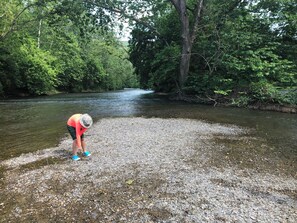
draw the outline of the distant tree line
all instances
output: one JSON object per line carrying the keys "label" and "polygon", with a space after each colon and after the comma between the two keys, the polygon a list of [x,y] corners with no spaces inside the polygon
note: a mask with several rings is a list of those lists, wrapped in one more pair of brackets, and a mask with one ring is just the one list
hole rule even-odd
{"label": "distant tree line", "polygon": [[128,59],[127,48],[115,38],[115,34],[110,27],[108,19],[103,12],[92,13],[92,7],[80,1],[41,1],[1,0],[0,19],[0,96],[15,95],[40,95],[58,91],[68,92],[101,91],[119,89],[126,87],[138,87],[138,82],[132,65]]}

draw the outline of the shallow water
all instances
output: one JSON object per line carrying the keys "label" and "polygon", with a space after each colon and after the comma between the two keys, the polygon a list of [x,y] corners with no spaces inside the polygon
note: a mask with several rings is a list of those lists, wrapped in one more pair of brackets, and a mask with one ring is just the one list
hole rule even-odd
{"label": "shallow water", "polygon": [[[63,94],[42,97],[21,99],[5,100],[0,101],[0,138],[2,145],[0,148],[0,160],[19,155],[19,154],[38,150],[54,146],[58,144],[61,138],[67,134],[66,127],[66,122],[69,116],[75,113],[89,113],[96,120],[107,117],[133,117],[137,116],[169,118],[187,118],[204,120],[210,122],[216,123],[233,124],[251,129],[251,134],[264,140],[258,143],[260,150],[251,149],[251,152],[262,151],[261,144],[263,142],[267,143],[266,147],[269,147],[268,152],[274,153],[278,158],[283,157],[295,164],[297,155],[297,115],[274,112],[253,110],[237,108],[226,108],[192,104],[181,102],[167,100],[165,96],[156,95],[151,92],[137,89],[126,89],[126,90],[103,93]],[[242,146],[237,142],[230,146]]]}

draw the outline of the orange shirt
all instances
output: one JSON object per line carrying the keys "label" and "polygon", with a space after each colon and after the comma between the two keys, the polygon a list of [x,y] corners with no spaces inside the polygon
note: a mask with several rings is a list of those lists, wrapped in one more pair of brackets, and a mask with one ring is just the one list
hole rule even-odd
{"label": "orange shirt", "polygon": [[67,125],[74,127],[76,130],[76,143],[79,148],[81,148],[81,136],[87,129],[88,128],[84,128],[80,123],[80,118],[82,114],[76,114],[72,115],[69,119],[68,118]]}

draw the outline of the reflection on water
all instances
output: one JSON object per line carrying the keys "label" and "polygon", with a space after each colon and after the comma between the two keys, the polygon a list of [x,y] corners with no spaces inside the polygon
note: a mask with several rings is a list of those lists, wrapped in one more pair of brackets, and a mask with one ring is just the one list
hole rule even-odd
{"label": "reflection on water", "polygon": [[106,117],[128,117],[133,116],[156,117],[169,118],[173,117],[182,118],[201,119],[210,122],[215,122],[240,125],[241,126],[252,128],[255,135],[265,138],[272,146],[284,151],[291,156],[297,157],[297,119],[296,115],[273,112],[259,111],[235,108],[223,108],[172,101],[167,100],[164,96],[154,95],[151,91],[147,91],[136,89],[125,89],[127,90],[103,93],[63,94],[27,99],[8,100],[0,101],[0,139],[2,143],[0,156],[0,160],[26,152],[38,150],[56,145],[66,132],[65,124],[69,116],[75,113],[88,113],[96,120]]}

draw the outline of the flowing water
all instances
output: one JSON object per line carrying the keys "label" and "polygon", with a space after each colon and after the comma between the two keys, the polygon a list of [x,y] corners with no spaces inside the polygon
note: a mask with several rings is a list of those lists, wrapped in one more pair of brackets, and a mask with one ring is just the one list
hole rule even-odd
{"label": "flowing water", "polygon": [[[274,154],[276,158],[281,158],[289,160],[293,169],[296,167],[297,147],[297,116],[294,114],[289,114],[265,111],[260,111],[237,108],[227,108],[207,106],[167,100],[164,96],[156,95],[149,91],[137,89],[124,89],[126,90],[103,93],[63,94],[33,98],[4,100],[0,101],[0,139],[1,143],[0,152],[0,161],[20,154],[50,147],[57,145],[61,139],[67,134],[66,123],[68,117],[75,113],[88,113],[93,117],[95,121],[107,117],[133,117],[137,116],[150,117],[173,118],[186,118],[204,120],[208,122],[215,123],[233,124],[248,128],[253,136],[262,140],[252,146],[261,148],[262,149],[253,148],[249,148],[251,152],[263,152],[264,149],[266,154]],[[237,149],[232,149],[239,157],[238,149],[247,150],[246,144],[238,144],[238,142],[230,141],[224,141],[223,143]]]}

